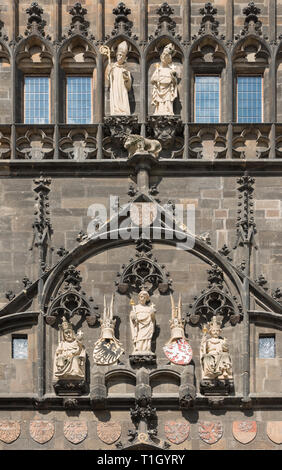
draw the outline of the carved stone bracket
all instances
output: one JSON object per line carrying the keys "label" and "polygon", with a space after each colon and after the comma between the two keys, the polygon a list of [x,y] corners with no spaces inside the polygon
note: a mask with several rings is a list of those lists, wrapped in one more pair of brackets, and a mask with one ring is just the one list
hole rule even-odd
{"label": "carved stone bracket", "polygon": [[68,396],[66,395],[75,396],[79,396],[87,392],[87,385],[86,381],[82,380],[65,380],[61,379],[56,382],[53,386],[55,391],[57,395],[61,395]]}
{"label": "carved stone bracket", "polygon": [[209,380],[205,379],[200,382],[200,390],[201,394],[206,395],[223,396],[232,394],[234,391],[234,381],[231,379],[222,380],[218,379],[213,379]]}
{"label": "carved stone bracket", "polygon": [[[184,141],[183,136],[183,125],[180,116],[150,116],[148,120],[147,131],[149,136],[158,140],[162,144],[162,149],[161,156],[165,158],[169,157],[174,158],[178,157],[182,154],[183,150]],[[172,153],[172,148],[174,150]]]}
{"label": "carved stone bracket", "polygon": [[80,316],[80,320],[76,326],[76,329],[85,319],[89,326],[95,326],[99,313],[92,313],[95,307],[91,305],[93,298],[87,299],[84,292],[80,292],[82,279],[79,272],[71,265],[64,273],[64,279],[63,288],[58,293],[55,299],[51,299],[52,301],[46,315],[46,321],[49,325],[53,325],[59,321],[64,316],[68,321],[76,315]]}
{"label": "carved stone bracket", "polygon": [[165,266],[158,264],[157,259],[153,257],[152,248],[152,244],[150,240],[140,238],[136,243],[136,251],[135,258],[131,258],[127,265],[122,265],[123,272],[117,274],[118,278],[115,283],[120,294],[127,294],[131,292],[138,292],[144,289],[151,295],[157,287],[161,294],[167,294],[171,289],[172,281],[169,276],[170,276],[169,272],[165,271]]}
{"label": "carved stone bracket", "polygon": [[138,365],[142,366],[147,365],[152,365],[156,364],[156,355],[154,354],[137,354],[133,355],[129,355],[129,359],[131,364],[134,365]]}
{"label": "carved stone bracket", "polygon": [[203,324],[211,320],[215,316],[220,319],[220,323],[224,324],[229,321],[234,326],[242,319],[242,306],[237,302],[236,297],[231,297],[227,289],[224,288],[223,283],[224,282],[223,271],[214,264],[208,272],[208,278],[209,284],[207,289],[202,291],[202,293],[199,297],[195,297],[195,302],[189,306],[191,310],[187,315],[187,321],[194,325],[199,324],[197,323]]}
{"label": "carved stone bracket", "polygon": [[103,140],[103,146],[105,154],[111,158],[127,158],[127,151],[124,146],[126,139],[131,133],[138,134],[140,130],[140,125],[138,124],[138,120],[137,116],[113,116],[104,118],[104,131],[105,137]]}

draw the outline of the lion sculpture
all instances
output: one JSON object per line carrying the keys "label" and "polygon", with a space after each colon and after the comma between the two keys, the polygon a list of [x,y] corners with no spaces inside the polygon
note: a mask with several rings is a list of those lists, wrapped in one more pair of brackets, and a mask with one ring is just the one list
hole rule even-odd
{"label": "lion sculpture", "polygon": [[153,155],[157,160],[159,157],[159,153],[161,152],[162,148],[161,144],[156,140],[151,140],[143,137],[139,135],[131,134],[126,137],[124,146],[128,151],[128,156],[129,158],[138,153],[148,153]]}

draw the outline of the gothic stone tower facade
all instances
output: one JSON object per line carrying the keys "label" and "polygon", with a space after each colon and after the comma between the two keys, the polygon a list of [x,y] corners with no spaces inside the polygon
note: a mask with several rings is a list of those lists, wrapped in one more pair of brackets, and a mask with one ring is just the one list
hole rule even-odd
{"label": "gothic stone tower facade", "polygon": [[2,0],[0,8],[0,353],[0,449],[280,449],[282,441],[281,369],[282,361],[282,215],[281,211],[282,141],[282,0],[261,0],[257,3],[227,0],[205,3],[199,0],[171,0],[170,4],[149,0],[127,0],[126,4],[105,0],[88,0],[74,4],[69,0],[52,0],[31,4],[23,0]]}

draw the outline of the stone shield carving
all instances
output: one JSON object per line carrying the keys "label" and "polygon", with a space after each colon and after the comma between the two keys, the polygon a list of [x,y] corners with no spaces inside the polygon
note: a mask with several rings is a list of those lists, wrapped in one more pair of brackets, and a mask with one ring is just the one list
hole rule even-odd
{"label": "stone shield carving", "polygon": [[117,441],[120,437],[121,433],[121,425],[118,423],[114,422],[102,423],[101,422],[97,424],[97,434],[100,440],[107,444],[112,444]]}
{"label": "stone shield carving", "polygon": [[8,420],[1,420],[0,423],[0,440],[3,442],[7,443],[11,443],[17,440],[20,435],[21,429],[20,423],[16,421]]}
{"label": "stone shield carving", "polygon": [[189,364],[192,359],[193,353],[192,354],[192,349],[190,345],[187,340],[183,339],[179,339],[175,341],[174,341],[170,344],[163,347],[164,352],[167,358],[172,362],[176,364],[182,365],[186,365]]}
{"label": "stone shield carving", "polygon": [[54,425],[51,421],[35,420],[30,422],[30,434],[33,440],[41,444],[43,444],[51,440],[54,434],[55,429]]}
{"label": "stone shield carving", "polygon": [[201,422],[199,425],[199,435],[202,440],[208,444],[213,444],[220,440],[223,434],[223,430],[222,425],[220,422],[210,422],[204,421],[206,422]]}
{"label": "stone shield carving", "polygon": [[250,442],[256,437],[257,431],[257,426],[256,421],[234,421],[233,424],[232,428],[233,434],[236,440],[244,444],[246,444]]}
{"label": "stone shield carving", "polygon": [[271,421],[267,422],[267,429],[266,427],[267,434],[270,440],[277,444],[281,444],[282,442],[282,421]]}
{"label": "stone shield carving", "polygon": [[88,431],[87,424],[86,422],[76,421],[66,421],[64,424],[64,435],[68,441],[72,442],[73,444],[77,444],[81,442],[87,437]]}
{"label": "stone shield carving", "polygon": [[179,444],[182,443],[188,438],[190,430],[190,426],[188,422],[182,422],[169,421],[165,423],[165,434],[167,439],[171,442],[175,444]]}

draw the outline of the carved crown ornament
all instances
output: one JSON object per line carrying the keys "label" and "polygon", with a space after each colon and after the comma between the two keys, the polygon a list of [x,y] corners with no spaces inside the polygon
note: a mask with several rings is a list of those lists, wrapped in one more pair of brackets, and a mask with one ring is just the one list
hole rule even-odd
{"label": "carved crown ornament", "polygon": [[93,305],[93,298],[87,298],[85,292],[81,291],[81,286],[82,278],[79,271],[74,268],[74,266],[69,266],[69,268],[64,271],[64,280],[62,285],[55,298],[50,298],[51,302],[46,315],[46,322],[50,325],[54,325],[61,321],[63,316],[68,322],[76,316],[80,317],[75,327],[79,328],[85,319],[89,326],[93,326],[96,324],[99,314],[93,312],[97,307]]}
{"label": "carved crown ornament", "polygon": [[171,275],[165,271],[165,266],[158,264],[157,259],[153,257],[152,248],[152,244],[150,240],[140,238],[136,243],[136,251],[135,258],[131,258],[126,266],[124,263],[122,266],[123,271],[116,274],[118,278],[115,283],[120,294],[129,294],[132,292],[139,292],[145,289],[151,295],[157,288],[161,294],[165,294],[171,290],[172,281],[169,276]]}
{"label": "carved crown ornament", "polygon": [[190,311],[187,315],[187,321],[194,325],[200,324],[201,325],[208,323],[215,317],[220,324],[223,325],[229,321],[234,327],[242,318],[242,307],[238,302],[235,296],[232,297],[229,292],[224,286],[224,278],[222,270],[215,264],[208,271],[208,288],[203,290],[200,296],[194,298],[194,303],[189,305]]}

